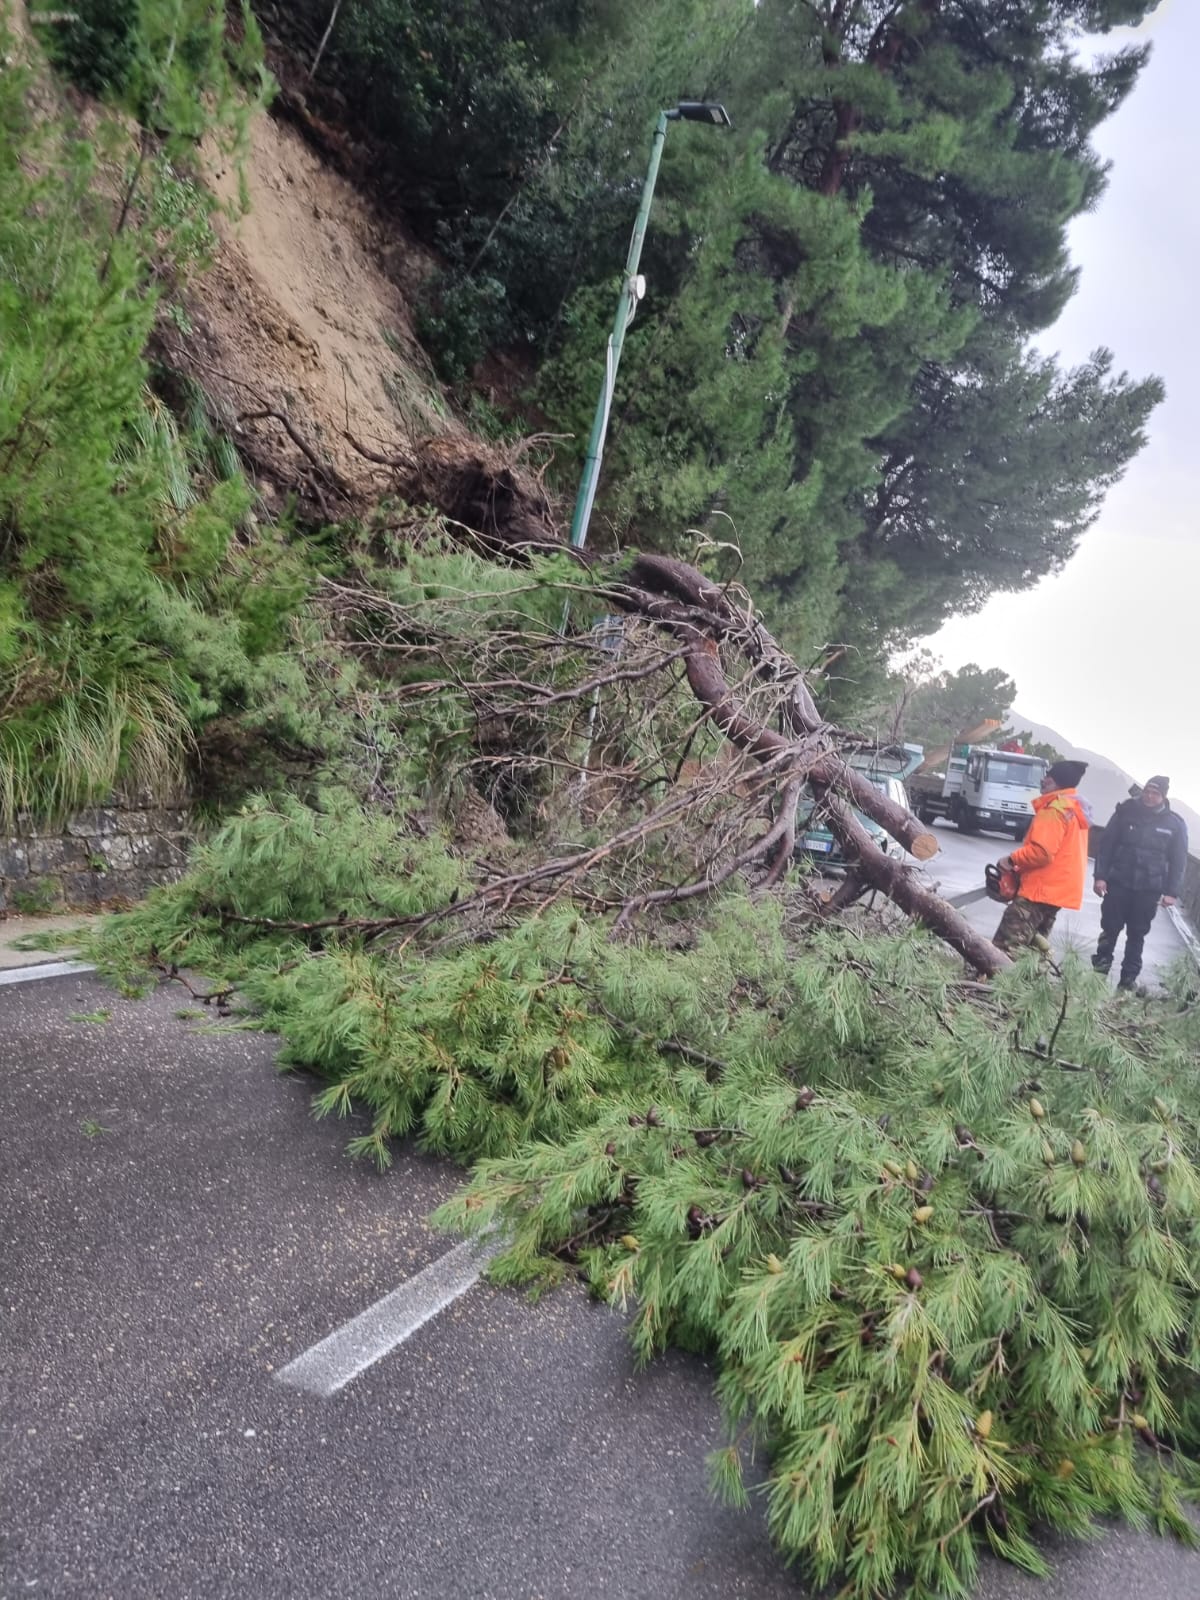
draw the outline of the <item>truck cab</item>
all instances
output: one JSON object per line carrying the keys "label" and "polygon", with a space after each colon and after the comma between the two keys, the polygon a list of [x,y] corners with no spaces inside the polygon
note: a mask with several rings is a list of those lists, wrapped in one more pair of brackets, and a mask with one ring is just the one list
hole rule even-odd
{"label": "truck cab", "polygon": [[927,825],[942,816],[967,833],[993,831],[1022,836],[1033,814],[1032,801],[1038,794],[1048,764],[1042,758],[1028,755],[1019,749],[957,743],[947,752],[945,770],[920,773],[910,780],[910,791],[916,813]]}
{"label": "truck cab", "polygon": [[[1045,759],[1017,752],[984,747],[973,747],[966,752],[960,783],[950,802],[947,814],[963,832],[1002,831],[1018,836],[1023,834],[1033,814],[1032,801],[1039,793],[1047,767]],[[948,770],[947,789],[951,778]]]}

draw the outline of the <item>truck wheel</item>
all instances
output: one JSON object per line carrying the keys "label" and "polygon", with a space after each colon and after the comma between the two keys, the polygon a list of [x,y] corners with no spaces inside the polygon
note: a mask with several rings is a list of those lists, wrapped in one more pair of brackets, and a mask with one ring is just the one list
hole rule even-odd
{"label": "truck wheel", "polygon": [[956,817],[956,825],[963,834],[970,836],[977,835],[980,830],[975,819],[969,815],[960,812]]}
{"label": "truck wheel", "polygon": [[932,813],[926,809],[923,808],[917,811],[918,820],[925,826],[932,826],[934,821],[934,817]]}

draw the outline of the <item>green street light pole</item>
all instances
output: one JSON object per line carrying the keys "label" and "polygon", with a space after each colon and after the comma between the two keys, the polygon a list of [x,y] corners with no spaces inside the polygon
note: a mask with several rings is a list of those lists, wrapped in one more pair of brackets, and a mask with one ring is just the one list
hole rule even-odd
{"label": "green street light pole", "polygon": [[570,542],[576,548],[584,545],[596,492],[618,367],[626,333],[645,290],[644,280],[637,274],[669,121],[687,120],[721,127],[732,126],[724,107],[710,102],[683,102],[669,110],[660,111],[655,125],[649,165],[627,255],[617,312],[607,344],[605,371],[588,445],[588,450],[572,519]]}

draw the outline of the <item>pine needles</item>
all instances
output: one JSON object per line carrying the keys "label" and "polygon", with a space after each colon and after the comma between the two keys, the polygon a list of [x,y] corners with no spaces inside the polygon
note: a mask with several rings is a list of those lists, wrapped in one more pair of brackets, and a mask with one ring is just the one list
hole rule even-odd
{"label": "pine needles", "polygon": [[1195,1538],[1182,1507],[1200,1485],[1195,1463],[1200,1312],[1200,1140],[1194,1079],[1195,1023],[1189,1011],[1148,1021],[1133,1037],[1113,1026],[1089,977],[1072,968],[1067,982],[1084,995],[1063,1026],[1063,1059],[1046,1059],[1031,1079],[1027,1044],[1058,1010],[1050,985],[1023,971],[983,1004],[947,997],[947,975],[927,949],[914,967],[894,943],[831,938],[800,953],[798,975],[825,980],[824,999],[800,1015],[788,1004],[750,1050],[726,1045],[731,1065],[718,1080],[675,1068],[667,1085],[628,1086],[568,1142],[543,1142],[479,1167],[468,1189],[440,1213],[448,1227],[507,1229],[510,1242],[495,1271],[510,1282],[534,1276],[548,1254],[581,1261],[598,1293],[636,1306],[633,1341],[645,1360],[673,1341],[707,1349],[721,1365],[720,1392],[737,1443],[713,1458],[714,1485],[744,1503],[741,1465],[752,1442],[770,1462],[763,1493],[773,1538],[820,1583],[839,1578],[861,1600],[907,1585],[920,1597],[969,1592],[980,1540],[1033,1572],[1045,1569],[1034,1538],[1040,1524],[1082,1535],[1095,1515],[1119,1515]]}
{"label": "pine needles", "polygon": [[[409,799],[388,818],[332,793],[315,806],[254,801],[200,852],[191,875],[93,937],[89,955],[124,983],[189,966],[240,992],[284,1043],[282,1061],[319,1074],[318,1115],[368,1110],[372,1124],[351,1148],[385,1165],[400,1138],[475,1166],[470,1182],[439,1216],[454,1231],[502,1230],[497,1280],[543,1288],[577,1269],[606,1300],[631,1309],[634,1347],[647,1362],[672,1343],[710,1354],[732,1442],[713,1458],[713,1484],[737,1503],[761,1495],[773,1538],[817,1583],[837,1579],[859,1600],[907,1586],[919,1597],[968,1593],[984,1546],[1032,1571],[1044,1570],[1038,1528],[1083,1535],[1097,1516],[1119,1516],[1191,1538],[1186,1506],[1200,1487],[1200,1110],[1194,1066],[1200,1034],[1194,979],[1178,976],[1173,1000],[1133,1020],[1092,974],[1069,962],[1061,979],[1031,958],[981,991],[926,934],[797,921],[792,896],[725,893],[633,940],[569,901],[432,934],[367,938],[358,927],[376,915],[420,919],[471,882],[435,830],[408,825]],[[752,1489],[742,1478],[750,1454],[765,1464]]]}
{"label": "pine needles", "polygon": [[[431,792],[471,748],[519,752],[521,718],[542,729],[545,764],[579,738],[595,647],[561,633],[561,591],[539,566],[493,570],[435,542],[324,590],[347,647],[377,670],[370,732],[381,804],[341,791],[248,803],[199,854],[189,877],[99,932],[89,953],[123,983],[189,966],[241,993],[283,1042],[282,1061],[319,1074],[318,1114],[370,1113],[351,1149],[386,1166],[399,1138],[475,1166],[470,1184],[439,1216],[448,1228],[501,1231],[495,1277],[541,1289],[576,1269],[613,1305],[631,1309],[634,1347],[647,1362],[672,1343],[713,1357],[733,1443],[713,1461],[714,1482],[738,1502],[752,1493],[740,1476],[750,1451],[767,1464],[760,1492],[773,1538],[818,1583],[839,1579],[856,1600],[907,1585],[920,1597],[968,1592],[983,1545],[1039,1571],[1038,1527],[1083,1533],[1097,1515],[1119,1515],[1186,1535],[1200,1439],[1200,1115],[1193,1066],[1200,1030],[1190,987],[1133,1026],[1090,971],[1023,964],[986,987],[970,983],[927,934],[819,917],[803,886],[705,887],[687,906],[670,898],[633,933],[616,909],[633,890],[707,868],[714,831],[748,826],[756,797],[748,765],[696,796],[671,771],[690,735],[678,703],[627,677],[604,685],[638,714],[612,719],[607,736],[658,793],[626,800],[621,827],[564,846],[550,819],[584,821],[552,784],[525,814],[532,865],[517,874],[453,853],[405,778]],[[621,657],[621,672],[676,666],[650,630]]]}

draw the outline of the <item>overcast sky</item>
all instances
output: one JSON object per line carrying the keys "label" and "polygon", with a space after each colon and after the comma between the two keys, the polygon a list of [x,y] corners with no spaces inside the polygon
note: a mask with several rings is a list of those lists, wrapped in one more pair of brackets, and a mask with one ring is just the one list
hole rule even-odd
{"label": "overcast sky", "polygon": [[1168,398],[1150,419],[1149,440],[1063,574],[1024,594],[995,597],[978,615],[952,621],[927,642],[951,669],[970,661],[1007,670],[1018,686],[1017,709],[1059,731],[1067,741],[1108,755],[1140,779],[1165,771],[1179,796],[1200,810],[1200,485],[1200,290],[1200,186],[1197,182],[1195,120],[1200,87],[1200,2],[1165,0],[1145,28],[1124,38],[1150,38],[1152,58],[1123,109],[1100,129],[1097,146],[1112,165],[1108,190],[1095,213],[1076,222],[1071,233],[1072,255],[1083,272],[1080,290],[1044,343],[1074,365],[1100,344],[1114,350],[1117,366],[1139,376],[1155,371],[1167,382]]}

